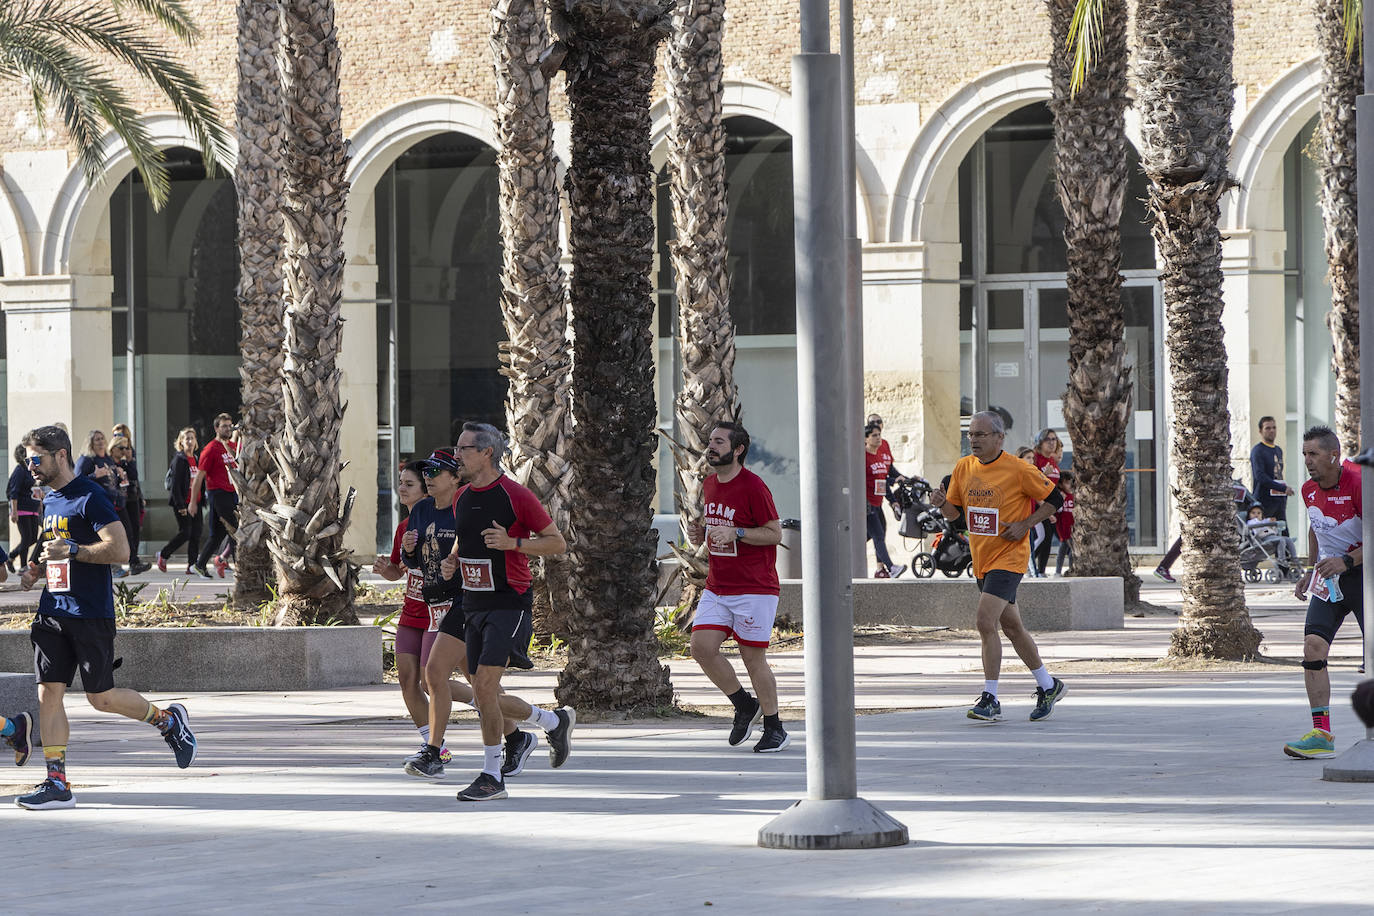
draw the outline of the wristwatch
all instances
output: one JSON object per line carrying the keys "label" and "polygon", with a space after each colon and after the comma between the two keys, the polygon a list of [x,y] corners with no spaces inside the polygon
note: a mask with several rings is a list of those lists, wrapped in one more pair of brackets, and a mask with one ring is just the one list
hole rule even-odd
{"label": "wristwatch", "polygon": [[80,545],[70,539],[66,539],[68,550],[68,558],[75,558],[78,554]]}
{"label": "wristwatch", "polygon": [[742,540],[745,535],[745,528],[736,528],[735,531],[737,540]]}
{"label": "wristwatch", "polygon": [[1352,570],[1355,566],[1352,555],[1349,553],[1345,553],[1342,557],[1344,563],[1347,571]]}

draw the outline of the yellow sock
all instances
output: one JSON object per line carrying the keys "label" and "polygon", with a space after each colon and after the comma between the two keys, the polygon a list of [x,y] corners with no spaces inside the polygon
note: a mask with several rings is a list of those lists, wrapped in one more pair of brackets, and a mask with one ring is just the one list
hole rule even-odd
{"label": "yellow sock", "polygon": [[151,724],[160,729],[164,728],[168,720],[168,715],[165,710],[161,710],[151,703],[149,703],[149,708],[142,720],[146,723]]}

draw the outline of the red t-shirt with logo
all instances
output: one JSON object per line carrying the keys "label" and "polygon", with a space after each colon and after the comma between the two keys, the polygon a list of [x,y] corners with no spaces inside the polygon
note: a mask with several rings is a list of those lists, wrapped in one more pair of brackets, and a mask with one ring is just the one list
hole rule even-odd
{"label": "red t-shirt with logo", "polygon": [[1340,477],[1335,487],[1327,489],[1321,487],[1311,478],[1302,485],[1302,497],[1307,509],[1310,527],[1316,536],[1319,559],[1338,557],[1362,545],[1362,495],[1360,470],[1352,461],[1343,461]]}
{"label": "red t-shirt with logo", "polygon": [[231,441],[226,444],[217,437],[202,449],[197,466],[205,471],[205,488],[211,490],[233,491],[233,487],[229,474],[229,467],[237,467],[236,460],[237,444]]}
{"label": "red t-shirt with logo", "polygon": [[403,520],[398,525],[395,531],[390,559],[393,564],[402,566],[405,571],[404,586],[404,598],[400,620],[401,625],[427,630],[431,624],[429,608],[423,597],[423,575],[420,570],[406,568],[402,562],[402,550],[401,543],[407,528],[407,521]]}
{"label": "red t-shirt with logo", "polygon": [[893,462],[892,454],[880,446],[877,452],[871,454],[865,449],[863,454],[866,470],[866,495],[869,505],[880,507],[886,495],[888,474]]}
{"label": "red t-shirt with logo", "polygon": [[1064,499],[1062,507],[1058,511],[1055,518],[1056,532],[1061,541],[1071,540],[1074,523],[1074,497],[1066,491],[1063,495]]}
{"label": "red t-shirt with logo", "polygon": [[[704,525],[746,529],[760,527],[780,517],[768,487],[757,474],[743,468],[727,483],[722,483],[714,473],[704,481]],[[709,567],[706,588],[717,595],[780,594],[779,580],[776,569],[776,545],[761,546],[735,541],[723,548],[711,547],[708,530]]]}

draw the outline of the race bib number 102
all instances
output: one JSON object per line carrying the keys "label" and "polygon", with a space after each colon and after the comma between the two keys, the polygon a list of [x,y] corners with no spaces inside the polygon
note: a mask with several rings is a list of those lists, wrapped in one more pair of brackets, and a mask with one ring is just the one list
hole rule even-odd
{"label": "race bib number 102", "polygon": [[998,508],[980,507],[967,507],[966,515],[970,534],[986,536],[997,536],[1000,530],[999,525],[999,512]]}

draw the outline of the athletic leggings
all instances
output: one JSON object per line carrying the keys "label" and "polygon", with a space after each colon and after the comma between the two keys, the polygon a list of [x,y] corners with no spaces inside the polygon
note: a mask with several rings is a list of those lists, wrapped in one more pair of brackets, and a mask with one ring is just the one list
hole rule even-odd
{"label": "athletic leggings", "polygon": [[206,497],[210,513],[210,533],[200,552],[196,565],[203,567],[217,551],[226,538],[230,539],[224,556],[232,554],[233,543],[232,536],[237,530],[237,494],[233,491],[207,490]]}
{"label": "athletic leggings", "polygon": [[179,529],[177,534],[161,549],[160,553],[164,560],[170,557],[173,552],[183,544],[188,544],[187,561],[188,567],[195,563],[200,544],[202,533],[202,515],[198,506],[197,511],[193,514],[176,513],[176,518]]}
{"label": "athletic leggings", "polygon": [[1051,549],[1051,537],[1055,534],[1054,519],[1047,519],[1042,522],[1032,529],[1032,567],[1038,576],[1045,575]]}
{"label": "athletic leggings", "polygon": [[885,569],[893,565],[885,542],[886,530],[886,519],[881,505],[875,506],[869,504],[867,508],[866,519],[866,539],[873,540],[876,559]]}
{"label": "athletic leggings", "polygon": [[31,556],[28,562],[37,562],[40,551],[39,534],[41,519],[38,515],[18,515],[16,522],[22,539],[11,553],[11,558],[17,561],[21,567],[26,564],[24,559],[26,550],[31,550]]}

